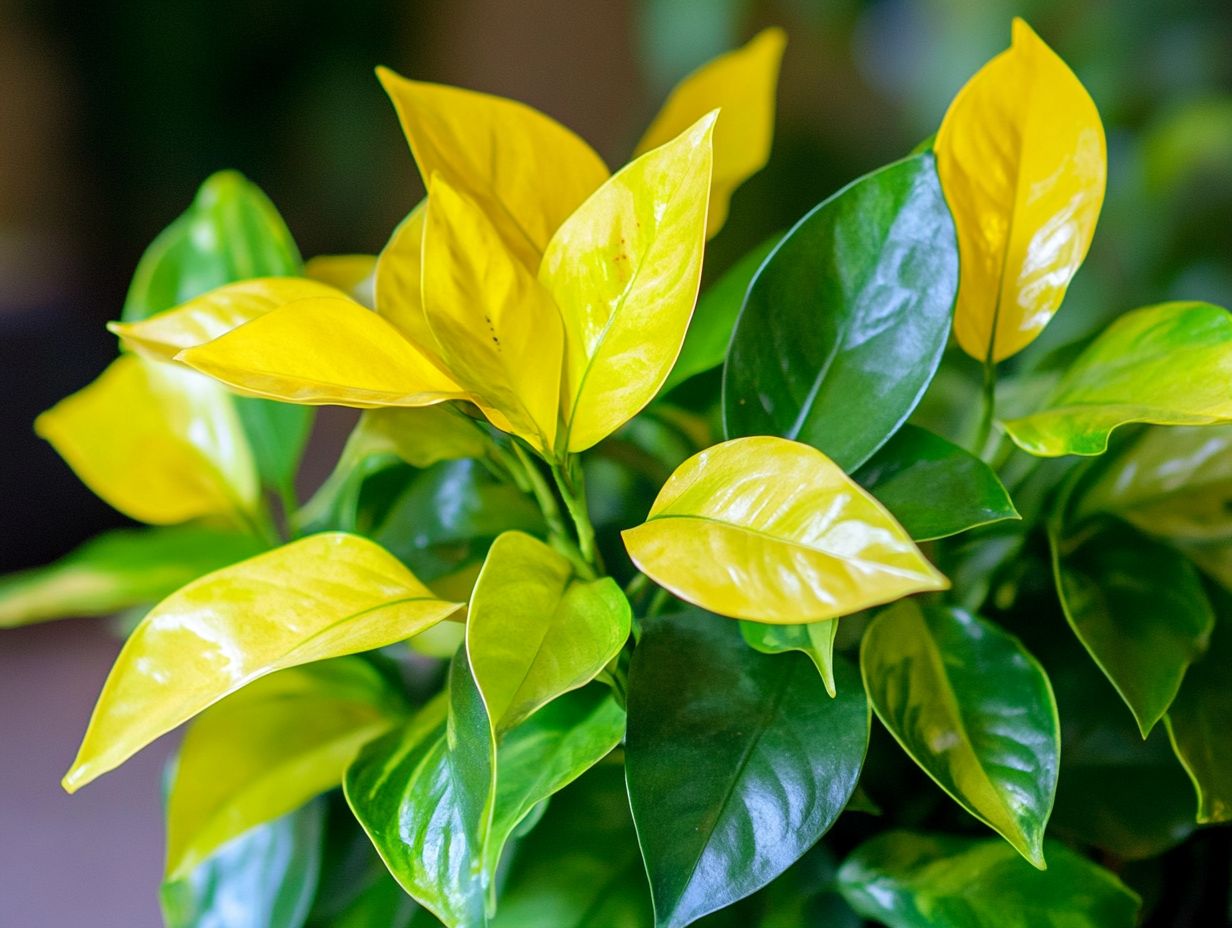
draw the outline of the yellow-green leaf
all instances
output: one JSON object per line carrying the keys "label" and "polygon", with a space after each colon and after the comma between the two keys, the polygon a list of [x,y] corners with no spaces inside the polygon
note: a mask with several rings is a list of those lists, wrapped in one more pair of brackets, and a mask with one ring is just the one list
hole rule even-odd
{"label": "yellow-green leaf", "polygon": [[568,451],[584,451],[628,421],[654,397],[675,364],[697,297],[704,245],[715,114],[710,113],[665,145],[641,156],[612,177],[563,224],[547,247],[539,277],[554,297],[565,320],[566,364],[561,400],[568,434],[563,443]]}
{"label": "yellow-green leaf", "polygon": [[50,442],[85,484],[110,505],[132,518],[152,524],[173,524],[201,517],[251,512],[257,506],[259,491],[255,465],[240,422],[226,391],[205,377],[173,366],[129,355],[117,359],[94,382],[39,416],[34,426],[38,434]]}
{"label": "yellow-green leaf", "polygon": [[444,369],[439,350],[425,315],[422,296],[422,250],[426,214],[426,201],[422,201],[398,226],[378,259],[375,283],[376,311],[387,320],[440,367]]}
{"label": "yellow-green leaf", "polygon": [[315,280],[344,292],[368,308],[373,308],[375,304],[374,294],[377,257],[372,255],[356,254],[340,255],[323,255],[315,257],[306,262],[303,271],[305,277]]}
{"label": "yellow-green leaf", "polygon": [[454,379],[471,395],[497,427],[513,431],[544,453],[551,453],[556,439],[563,335],[560,313],[548,292],[503,244],[496,228],[476,202],[452,187],[441,174],[432,180],[425,224],[423,256],[423,299],[427,320],[443,358]]}
{"label": "yellow-green leaf", "polygon": [[586,142],[553,119],[519,102],[468,90],[405,79],[382,67],[377,73],[396,110],[426,187],[431,188],[433,175],[440,174],[451,187],[475,202],[484,211],[509,250],[528,268],[535,269],[548,242],[559,225],[609,176],[606,166]]}
{"label": "yellow-green leaf", "polygon": [[62,782],[70,793],[125,761],[143,747],[227,695],[272,672],[315,661],[382,647],[411,637],[454,613],[460,605],[439,600],[393,556],[368,539],[341,533],[327,533],[306,538],[202,577],[165,599],[146,616],[126,642],[104,686],[76,760]]}
{"label": "yellow-green leaf", "polygon": [[765,165],[770,153],[774,128],[776,91],[780,64],[786,41],[786,34],[780,28],[769,28],[762,31],[743,47],[717,57],[682,80],[673,90],[638,145],[637,154],[642,154],[671,140],[705,114],[717,108],[721,110],[714,137],[714,165],[707,236],[715,235],[723,225],[727,216],[730,198],[736,188]]}
{"label": "yellow-green leaf", "polygon": [[963,350],[980,361],[1010,357],[1036,338],[1058,309],[1070,281],[1087,254],[1103,201],[1106,178],[1106,144],[1100,116],[1089,94],[1063,61],[1020,19],[1014,19],[1011,48],[992,59],[959,91],[942,121],[935,143],[938,173],[956,225],[962,271],[954,324],[956,337]]}
{"label": "yellow-green leaf", "polygon": [[679,467],[660,492],[645,523],[622,534],[636,566],[674,594],[705,609],[731,617],[771,623],[798,624],[840,616],[921,591],[947,588],[949,582],[927,562],[905,531],[881,505],[816,448],[785,439],[759,436],[726,441],[694,456]]}

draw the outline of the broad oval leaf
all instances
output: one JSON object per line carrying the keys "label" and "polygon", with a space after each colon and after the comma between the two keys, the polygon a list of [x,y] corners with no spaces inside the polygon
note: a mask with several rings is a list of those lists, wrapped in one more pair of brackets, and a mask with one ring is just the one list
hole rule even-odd
{"label": "broad oval leaf", "polygon": [[896,831],[883,834],[858,847],[839,869],[838,885],[846,900],[861,914],[893,928],[1132,928],[1136,923],[1141,900],[1114,875],[1059,843],[1048,845],[1049,869],[1034,870],[1003,842]]}
{"label": "broad oval leaf", "polygon": [[880,615],[866,630],[860,652],[861,668],[870,703],[885,726],[916,763],[968,812],[995,829],[1036,868],[1044,869],[1043,840],[1057,785],[1060,744],[1058,711],[1047,674],[1018,641],[995,626],[961,610],[906,602]]}
{"label": "broad oval leaf", "polygon": [[961,348],[979,361],[999,361],[1018,352],[1037,337],[1061,305],[1067,287],[1090,246],[1104,197],[1107,165],[1104,131],[1094,102],[1068,67],[1020,18],[1013,21],[1011,48],[992,59],[958,93],[944,117],[935,142],[938,173],[956,224],[963,272],[955,314],[954,331]]}
{"label": "broad oval leaf", "polygon": [[897,430],[921,399],[936,370],[947,341],[958,280],[958,256],[951,217],[943,198],[931,154],[903,160],[859,179],[813,209],[783,238],[752,281],[733,336],[724,371],[723,416],[728,437],[773,433],[816,446],[849,472],[864,462]]}
{"label": "broad oval leaf", "polygon": [[353,299],[370,309],[375,307],[375,283],[377,264],[377,256],[361,254],[343,254],[339,255],[320,255],[308,260],[304,267],[304,276],[344,292]]}
{"label": "broad oval leaf", "polygon": [[838,629],[838,619],[831,619],[826,621],[792,625],[772,625],[759,622],[741,621],[740,628],[746,644],[758,651],[767,654],[776,654],[791,651],[798,651],[807,655],[817,668],[827,692],[832,698],[837,695],[834,673],[834,645]]}
{"label": "broad oval leaf", "polygon": [[626,769],[632,812],[650,880],[657,928],[680,928],[759,889],[791,865],[833,824],[855,789],[869,740],[869,712],[856,671],[844,661],[837,662],[838,696],[830,699],[810,661],[798,654],[762,655],[746,647],[737,629],[697,610],[648,621],[630,666]]}
{"label": "broad oval leaf", "polygon": [[946,588],[948,582],[927,562],[905,532],[883,508],[822,453],[806,445],[770,436],[731,440],[699,453],[681,465],[662,488],[645,523],[622,534],[631,557],[642,571],[681,598],[721,615],[771,623],[798,624],[836,617],[920,591]]}
{"label": "broad oval leaf", "polygon": [[94,382],[40,415],[34,424],[38,434],[49,441],[89,488],[116,509],[137,520],[154,524],[173,524],[200,517],[251,513],[257,508],[259,491],[256,467],[240,421],[225,389],[198,374],[126,354],[112,363]]}
{"label": "broad oval leaf", "polygon": [[1004,423],[1005,430],[1019,447],[1036,456],[1051,457],[1069,454],[1098,455],[1106,451],[1111,431],[1132,421],[1165,425],[1207,425],[1232,420],[1232,395],[1226,387],[1232,372],[1232,316],[1222,307],[1200,302],[1171,302],[1134,310],[1118,318],[1091,343],[1065,373],[1042,410]]}
{"label": "broad oval leaf", "polygon": [[443,370],[445,365],[424,311],[422,288],[422,264],[424,231],[427,212],[425,199],[419,203],[397,227],[378,258],[375,283],[376,310]]}
{"label": "broad oval leaf", "polygon": [[563,693],[580,687],[591,681],[620,650],[629,635],[632,611],[619,586],[609,577],[587,582],[574,577],[570,562],[541,541],[520,532],[506,532],[492,544],[470,600],[466,642],[470,664],[496,734],[502,734]]}
{"label": "broad oval leaf", "polygon": [[708,112],[720,108],[721,114],[715,131],[714,170],[711,185],[711,204],[707,225],[707,236],[712,237],[721,229],[727,217],[731,195],[746,180],[764,167],[769,157],[773,137],[777,80],[787,37],[781,28],[769,28],[760,32],[742,48],[720,55],[684,78],[673,90],[637,145],[636,154],[640,155],[671,140]]}
{"label": "broad oval leaf", "polygon": [[715,114],[705,115],[676,138],[636,159],[607,181],[564,222],[547,246],[538,277],[555,299],[565,322],[565,367],[561,394],[566,433],[563,445],[570,452],[583,451],[609,435],[639,412],[659,392],[679,353],[696,301],[701,272],[712,160],[712,136]]}
{"label": "broad oval leaf", "polygon": [[409,638],[454,613],[460,605],[439,600],[394,557],[374,543],[354,535],[333,533],[311,536],[202,577],[162,601],[146,616],[127,640],[103,688],[76,760],[62,783],[70,793],[124,762],[141,748],[229,694],[269,673],[301,664],[378,648]]}

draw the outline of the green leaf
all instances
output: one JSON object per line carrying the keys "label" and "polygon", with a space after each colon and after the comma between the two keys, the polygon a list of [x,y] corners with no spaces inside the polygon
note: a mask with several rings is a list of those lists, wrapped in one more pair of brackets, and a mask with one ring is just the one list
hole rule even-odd
{"label": "green leaf", "polygon": [[300,928],[305,922],[318,884],[325,813],[325,804],[318,800],[279,819],[249,830],[225,845],[183,879],[163,884],[160,897],[166,928]]}
{"label": "green leaf", "polygon": [[680,928],[757,890],[788,868],[835,822],[855,788],[868,743],[870,714],[855,669],[841,661],[835,666],[839,696],[829,699],[814,667],[802,654],[763,655],[748,648],[732,624],[697,609],[648,621],[630,665],[626,769],[632,809],[653,895],[657,928]]}
{"label": "green leaf", "polygon": [[775,654],[791,651],[801,651],[811,659],[820,674],[827,692],[833,698],[837,694],[834,676],[834,644],[838,628],[838,618],[797,625],[776,625],[740,620],[740,628],[746,644],[764,654]]}
{"label": "green leaf", "polygon": [[837,863],[824,845],[818,845],[762,892],[763,913],[756,928],[801,928],[805,926],[817,926],[827,928],[861,928],[863,922],[838,893],[836,885]]}
{"label": "green leaf", "polygon": [[301,458],[312,430],[315,414],[313,407],[287,404],[264,399],[235,395],[232,399],[248,440],[258,472],[264,485],[283,492],[292,499]]}
{"label": "green leaf", "polygon": [[770,255],[751,284],[733,336],[724,373],[723,408],[727,436],[774,434],[806,442],[822,450],[848,472],[862,464],[897,430],[918,403],[936,371],[949,335],[958,281],[958,255],[953,222],[941,191],[931,153],[905,159],[861,178],[815,208],[792,229]]}
{"label": "green leaf", "polygon": [[499,736],[560,695],[589,683],[620,650],[629,634],[632,612],[619,586],[609,577],[587,582],[574,578],[571,563],[546,544],[520,532],[506,532],[492,544],[471,596],[467,626],[467,649],[472,670],[484,700],[495,736]]}
{"label": "green leaf", "polygon": [[956,445],[922,428],[905,424],[884,446],[852,476],[873,494],[895,517],[916,542],[951,536],[979,526],[1020,517],[998,475],[983,461]]}
{"label": "green leaf", "polygon": [[199,576],[261,552],[262,544],[251,536],[191,524],[175,526],[115,530],[94,538],[52,564],[0,577],[0,627],[12,627],[53,619],[109,614],[158,601]]}
{"label": "green leaf", "polygon": [[780,240],[781,235],[776,235],[756,246],[725,271],[719,279],[705,290],[698,301],[677,360],[659,393],[665,394],[681,383],[699,374],[721,365],[725,359],[734,328],[750,284],[764,261]]}
{"label": "green leaf", "polygon": [[1106,520],[1095,523],[1075,539],[1065,539],[1056,523],[1049,530],[1055,579],[1066,618],[1081,642],[1129,706],[1144,738],[1163,715],[1177,694],[1188,665],[1205,651],[1215,618],[1195,567],[1174,549],[1141,535],[1122,523]]}
{"label": "green leaf", "polygon": [[1003,423],[1013,441],[1033,455],[1048,457],[1070,454],[1097,455],[1105,452],[1111,432],[1123,424],[1139,422],[1169,425],[1205,425],[1232,419],[1232,395],[1226,387],[1232,366],[1232,316],[1222,307],[1200,302],[1172,302],[1138,309],[1124,314],[1102,332],[1072,364],[1041,411]]}
{"label": "green leaf", "polygon": [[992,624],[960,610],[905,601],[882,613],[866,630],[861,649],[861,666],[869,700],[881,721],[917,764],[966,810],[998,832],[1034,866],[1044,870],[1043,839],[1057,783],[1060,737],[1056,705],[1048,678],[1039,663],[1015,639]]}
{"label": "green leaf", "polygon": [[1133,928],[1141,900],[1112,874],[1058,843],[1048,845],[1049,869],[1034,870],[1003,842],[894,831],[879,836],[858,847],[839,870],[839,887],[850,904],[861,914],[893,928]]}

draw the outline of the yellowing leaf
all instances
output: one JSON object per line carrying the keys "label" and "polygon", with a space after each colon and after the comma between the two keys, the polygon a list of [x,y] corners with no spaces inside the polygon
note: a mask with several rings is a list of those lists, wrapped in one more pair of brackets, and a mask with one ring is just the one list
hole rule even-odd
{"label": "yellowing leaf", "polygon": [[211,341],[252,320],[288,303],[307,298],[342,298],[343,294],[334,288],[315,281],[288,277],[274,277],[249,280],[216,288],[175,308],[140,321],[108,323],[108,329],[124,340],[127,345],[140,353],[159,360],[172,360],[179,351]]}
{"label": "yellowing leaf", "polygon": [[661,490],[645,523],[622,534],[627,548],[636,566],[672,593],[707,610],[735,618],[782,624],[806,623],[848,614],[920,591],[945,589],[949,582],[931,566],[891,515],[822,453],[809,446],[781,438],[760,436],[730,440],[693,456],[678,468]]}
{"label": "yellowing leaf", "polygon": [[980,361],[1010,357],[1035,339],[1054,315],[1091,242],[1105,192],[1106,154],[1104,131],[1093,100],[1063,61],[1020,19],[1014,19],[1012,47],[990,61],[959,91],[944,118],[935,142],[938,173],[956,224],[962,272],[955,313],[955,334],[963,350]]}
{"label": "yellowing leaf", "polygon": [[716,114],[708,114],[670,143],[641,156],[612,177],[563,224],[547,247],[539,277],[551,292],[565,320],[566,366],[562,395],[567,451],[584,451],[631,419],[656,395],[676,360],[696,302],[701,270],[712,159],[711,138]]}
{"label": "yellowing leaf", "polygon": [[250,512],[257,506],[259,491],[255,465],[241,425],[225,389],[193,372],[127,355],[113,362],[97,380],[39,416],[34,426],[38,434],[49,441],[89,488],[113,507],[135,519],[152,524],[173,524],[200,517]]}
{"label": "yellowing leaf", "polygon": [[376,256],[360,254],[324,255],[315,257],[306,262],[302,273],[307,277],[343,291],[366,307],[373,308],[375,304],[374,290],[377,261]]}
{"label": "yellowing leaf", "polygon": [[143,747],[222,698],[269,673],[310,662],[378,648],[409,638],[451,615],[460,605],[439,600],[391,554],[367,539],[342,533],[327,533],[308,537],[195,580],[157,605],[135,629],[119,655],[100,696],[76,760],[62,783],[70,793],[119,765]]}
{"label": "yellowing leaf", "polygon": [[511,253],[478,205],[439,176],[433,178],[427,211],[423,255],[423,298],[427,320],[448,370],[498,427],[517,433],[545,454],[552,454],[557,429],[563,333],[560,313],[548,292]]}
{"label": "yellowing leaf", "polygon": [[780,64],[786,41],[785,33],[780,28],[769,28],[762,31],[742,48],[720,55],[688,76],[676,86],[638,145],[636,153],[640,155],[671,140],[705,114],[717,108],[721,110],[714,137],[714,167],[707,235],[715,236],[727,218],[730,197],[736,188],[767,163],[772,143],[775,113],[775,98]]}
{"label": "yellowing leaf", "polygon": [[427,212],[426,201],[417,206],[396,229],[378,259],[375,284],[377,312],[387,320],[440,367],[444,369],[435,338],[428,324],[423,305],[421,283],[423,236]]}
{"label": "yellowing leaf", "polygon": [[545,115],[519,102],[463,89],[409,80],[381,67],[378,76],[394,104],[426,187],[431,188],[433,175],[438,174],[453,188],[477,203],[514,255],[528,268],[537,268],[543,250],[556,229],[609,174],[600,157],[577,135]]}

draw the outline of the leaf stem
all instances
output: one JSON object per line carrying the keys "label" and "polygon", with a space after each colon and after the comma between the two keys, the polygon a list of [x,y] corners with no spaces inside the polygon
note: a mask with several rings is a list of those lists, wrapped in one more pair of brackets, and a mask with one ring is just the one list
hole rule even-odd
{"label": "leaf stem", "polygon": [[550,468],[558,490],[574,525],[582,558],[590,565],[596,574],[601,574],[603,570],[602,560],[596,546],[594,528],[589,517],[584,478],[575,457],[566,459],[563,465],[551,463]]}
{"label": "leaf stem", "polygon": [[536,464],[516,440],[511,446],[527,481],[530,492],[539,506],[549,530],[549,540],[555,550],[568,558],[580,575],[587,579],[592,579],[597,575],[592,560],[572,541],[553,492]]}
{"label": "leaf stem", "polygon": [[988,355],[985,360],[983,370],[982,408],[980,421],[974,443],[971,449],[973,454],[982,457],[992,431],[996,407],[996,385],[997,381],[996,364],[992,356],[991,346]]}

